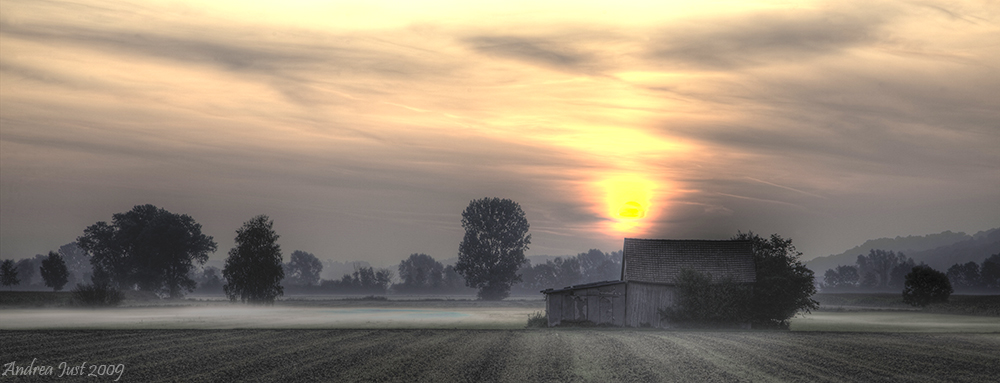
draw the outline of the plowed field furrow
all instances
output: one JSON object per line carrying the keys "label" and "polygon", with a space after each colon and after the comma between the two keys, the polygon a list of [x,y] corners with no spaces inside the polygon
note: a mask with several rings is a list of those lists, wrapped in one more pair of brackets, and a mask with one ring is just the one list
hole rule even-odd
{"label": "plowed field furrow", "polygon": [[[714,348],[710,345],[705,343],[703,338],[691,333],[678,333],[676,337],[665,337],[660,338],[677,343],[680,347],[697,356],[712,366],[709,371],[726,374],[718,377],[711,377],[711,381],[777,381],[777,377],[762,372],[755,366],[749,363],[753,358],[748,354],[735,354],[728,350]],[[725,336],[729,333],[718,333],[717,336]]]}
{"label": "plowed field furrow", "polygon": [[[237,342],[221,343],[211,348],[205,348],[202,352],[212,356],[191,361],[177,360],[166,361],[163,365],[173,365],[180,375],[186,378],[203,378],[210,381],[241,381],[262,379],[280,381],[281,377],[298,370],[302,367],[302,363],[318,356],[312,346],[319,340],[336,344],[350,338],[370,336],[360,332],[355,334],[333,331],[324,331],[306,332],[287,330],[261,331],[261,340],[241,339]],[[257,331],[246,331],[251,334]]]}
{"label": "plowed field furrow", "polygon": [[[748,381],[843,381],[927,382],[942,381],[972,382],[993,381],[1000,375],[1000,334],[925,334],[741,332],[678,332],[574,329],[570,330],[153,330],[103,331],[0,331],[0,362],[24,365],[37,358],[36,365],[95,363],[123,364],[127,367],[121,381],[164,382],[290,381],[467,382],[529,382],[686,381],[725,382]],[[108,377],[4,377],[3,381],[112,381]]]}
{"label": "plowed field furrow", "polygon": [[715,336],[706,336],[706,334],[686,334],[694,341],[707,348],[717,350],[728,359],[741,360],[741,365],[752,365],[757,370],[756,375],[769,376],[778,379],[802,379],[814,382],[821,382],[835,380],[842,380],[853,376],[852,372],[843,372],[827,363],[829,355],[818,355],[814,353],[809,357],[809,350],[800,350],[788,343],[781,333],[763,333],[758,336],[748,337],[743,333],[720,333]]}
{"label": "plowed field furrow", "polygon": [[[377,346],[381,343],[398,341],[394,336],[387,334],[377,334],[335,330],[328,331],[315,331],[311,338],[301,343],[300,347],[289,349],[283,354],[274,356],[288,362],[286,368],[273,370],[261,376],[262,380],[287,381],[314,381],[318,378],[330,379],[340,376],[343,372],[349,370],[340,367],[340,361],[356,359],[353,355],[357,349],[365,349],[372,346]],[[387,353],[384,357],[392,357],[396,353]],[[222,376],[222,370],[214,375]]]}
{"label": "plowed field furrow", "polygon": [[458,375],[458,366],[448,365],[442,366],[441,360],[447,358],[455,358],[459,356],[456,345],[469,341],[470,334],[466,332],[442,331],[420,331],[410,333],[414,335],[402,341],[396,353],[371,361],[364,367],[372,372],[371,376],[374,380],[389,382],[395,381],[404,382],[428,382],[454,380]]}
{"label": "plowed field furrow", "polygon": [[[467,382],[500,382],[503,371],[507,366],[507,361],[510,357],[512,337],[522,335],[513,331],[492,331],[481,333],[481,336],[477,336],[462,346],[460,353],[454,357],[465,359],[456,361],[456,365],[460,366],[457,372],[458,381]],[[466,357],[469,355],[476,355],[471,358]]]}
{"label": "plowed field furrow", "polygon": [[[321,332],[310,341],[305,342],[306,352],[314,355],[304,357],[303,360],[287,359],[285,363],[294,364],[295,368],[278,368],[262,375],[267,376],[273,376],[276,381],[355,381],[360,379],[358,373],[367,374],[372,371],[364,369],[365,365],[373,361],[377,361],[383,357],[387,358],[397,354],[396,348],[401,340],[406,337],[405,332],[393,331],[365,331],[364,336],[335,339],[324,339]],[[301,377],[295,380],[290,377]]]}
{"label": "plowed field furrow", "polygon": [[[29,359],[34,358],[45,359],[53,357],[83,361],[96,362],[100,360],[106,355],[115,355],[114,349],[130,343],[132,338],[136,337],[136,332],[104,331],[85,331],[70,333],[74,335],[70,337],[64,336],[65,332],[57,331],[47,331],[33,335],[30,343],[23,344],[27,349],[18,350],[9,354],[5,351],[2,355],[13,355],[15,360]],[[150,338],[139,336],[144,341],[149,341],[157,343],[169,336],[161,334]],[[41,353],[34,350],[47,350]]]}
{"label": "plowed field furrow", "polygon": [[[874,375],[880,376],[885,375],[900,378],[908,376],[915,380],[932,381],[955,381],[965,374],[957,375],[949,371],[971,371],[992,372],[994,376],[1000,375],[1000,368],[996,362],[1000,357],[1000,351],[992,347],[958,348],[947,341],[953,337],[939,335],[935,337],[931,337],[912,334],[873,334],[867,337],[855,337],[850,334],[838,334],[834,337],[837,341],[828,343],[827,348],[833,351],[845,353],[851,355]],[[996,338],[997,334],[979,334],[980,342]],[[946,369],[940,369],[942,365],[950,366]]]}
{"label": "plowed field furrow", "polygon": [[[424,331],[392,331],[378,334],[378,338],[362,339],[353,339],[349,342],[332,343],[321,340],[314,340],[310,345],[311,349],[326,356],[318,358],[307,357],[297,366],[295,374],[281,376],[291,378],[296,381],[310,381],[321,377],[325,379],[334,377],[347,381],[358,378],[350,376],[358,371],[364,371],[368,379],[379,381],[416,381],[430,369],[434,368],[438,361],[429,359],[450,347],[446,343],[457,340],[460,336],[443,334],[431,335]],[[354,365],[350,368],[343,368],[344,364]]]}
{"label": "plowed field furrow", "polygon": [[678,381],[693,378],[698,381],[728,381],[739,380],[739,374],[731,373],[726,370],[715,368],[715,364],[703,353],[693,349],[688,341],[681,339],[677,339],[677,334],[671,333],[667,334],[657,333],[632,333],[628,343],[641,352],[651,355],[660,355],[655,369],[664,381]]}
{"label": "plowed field furrow", "polygon": [[573,344],[570,349],[577,355],[575,363],[580,366],[586,381],[656,381],[657,375],[650,367],[650,361],[642,353],[638,353],[630,347],[628,340],[622,340],[622,332],[605,332],[595,331],[593,332],[574,332]]}
{"label": "plowed field furrow", "polygon": [[569,336],[559,332],[542,331],[526,336],[518,336],[512,343],[513,351],[511,365],[506,369],[504,379],[513,382],[572,382],[581,381],[582,377],[574,372],[575,368],[572,353],[586,353],[588,350],[573,350],[573,344],[568,340]]}

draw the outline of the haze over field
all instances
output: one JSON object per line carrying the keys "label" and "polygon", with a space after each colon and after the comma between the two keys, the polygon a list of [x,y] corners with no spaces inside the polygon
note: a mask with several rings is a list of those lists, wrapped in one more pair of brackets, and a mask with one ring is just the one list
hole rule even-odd
{"label": "haze over field", "polygon": [[85,227],[145,203],[192,216],[220,245],[212,260],[223,260],[241,223],[260,213],[272,217],[286,256],[297,248],[327,259],[393,265],[413,252],[452,258],[463,235],[460,213],[472,199],[495,196],[520,202],[532,227],[531,255],[575,254],[589,249],[620,250],[623,237],[725,239],[742,229],[791,238],[807,258],[839,253],[868,239],[956,231],[972,233],[1000,226],[1000,43],[1000,6],[995,2],[739,2],[639,4],[616,2],[367,2],[322,4],[310,1],[254,2],[0,0],[0,259],[18,259],[53,250],[81,235]]}

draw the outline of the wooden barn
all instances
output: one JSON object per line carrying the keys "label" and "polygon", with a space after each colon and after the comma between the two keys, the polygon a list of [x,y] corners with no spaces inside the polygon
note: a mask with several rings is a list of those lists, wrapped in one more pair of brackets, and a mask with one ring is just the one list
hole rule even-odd
{"label": "wooden barn", "polygon": [[751,242],[731,240],[675,240],[626,238],[624,242],[621,279],[616,281],[606,281],[545,290],[548,326],[583,324],[669,328],[670,324],[660,319],[659,310],[674,305],[675,278],[682,269],[690,269],[711,274],[714,280],[730,277],[737,283],[755,283],[755,268]]}

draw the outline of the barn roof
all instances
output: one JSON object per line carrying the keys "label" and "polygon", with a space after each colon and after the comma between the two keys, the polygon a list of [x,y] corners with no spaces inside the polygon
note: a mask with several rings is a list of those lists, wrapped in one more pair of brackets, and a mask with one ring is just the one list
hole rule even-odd
{"label": "barn roof", "polygon": [[582,289],[595,288],[603,287],[613,285],[624,283],[623,281],[617,280],[612,281],[603,281],[569,286],[562,288],[550,288],[539,292],[547,294],[562,292],[565,291]]}
{"label": "barn roof", "polygon": [[755,268],[751,242],[738,240],[673,240],[624,238],[622,280],[652,283],[673,284],[678,273],[684,269],[691,269],[703,273],[710,273],[715,281],[730,276],[736,283],[755,282]]}

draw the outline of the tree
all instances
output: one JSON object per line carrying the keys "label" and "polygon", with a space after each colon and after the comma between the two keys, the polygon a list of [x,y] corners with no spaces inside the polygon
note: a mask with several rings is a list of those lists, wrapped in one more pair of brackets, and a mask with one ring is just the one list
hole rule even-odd
{"label": "tree", "polygon": [[580,281],[584,283],[612,280],[616,280],[620,278],[621,268],[621,254],[616,253],[606,254],[598,249],[591,249],[587,252],[583,253],[579,253],[576,257],[579,262],[582,276]]}
{"label": "tree", "polygon": [[871,271],[868,271],[863,274],[858,285],[864,289],[874,289],[878,287],[879,282],[878,277],[876,273]]}
{"label": "tree", "polygon": [[459,248],[459,258],[454,269],[465,278],[467,286],[480,289],[477,294],[481,300],[501,300],[509,295],[511,285],[521,280],[517,271],[526,260],[524,253],[530,243],[529,225],[524,213],[519,204],[509,199],[484,198],[472,201],[462,214],[462,225],[466,232]]}
{"label": "tree", "polygon": [[448,292],[457,292],[462,290],[466,288],[464,278],[455,270],[453,265],[447,265],[442,272],[443,276],[443,282],[444,290]]}
{"label": "tree", "polygon": [[47,257],[42,262],[40,269],[40,273],[47,287],[53,288],[53,291],[60,291],[66,284],[68,282],[69,274],[67,267],[62,257],[57,253],[53,251],[50,251]]}
{"label": "tree", "polygon": [[789,319],[800,311],[809,311],[818,308],[818,302],[810,298],[817,291],[814,282],[814,273],[798,260],[803,255],[794,248],[791,239],[784,239],[774,233],[768,240],[751,232],[745,233],[739,232],[733,240],[751,240],[756,270],[756,281],[753,288],[753,297],[749,306],[752,310],[751,319],[753,326],[787,328]]}
{"label": "tree", "polygon": [[314,255],[307,252],[296,250],[290,255],[290,261],[285,268],[285,275],[286,281],[290,284],[304,286],[318,285],[323,267],[322,262]]}
{"label": "tree", "polygon": [[110,225],[102,221],[88,227],[78,239],[79,246],[89,254],[94,273],[100,272],[107,277],[112,286],[118,289],[139,289],[178,298],[195,289],[196,283],[187,276],[195,263],[204,264],[208,259],[208,253],[215,251],[217,246],[212,237],[202,234],[200,225],[187,215],[178,215],[152,205],[137,205],[129,212],[114,214]]}
{"label": "tree", "polygon": [[1000,253],[991,256],[984,261],[980,269],[980,273],[981,283],[984,287],[993,289],[1000,288]]}
{"label": "tree", "polygon": [[565,259],[561,257],[557,257],[552,261],[556,275],[555,286],[569,286],[581,283],[582,275],[579,259],[575,257],[569,257]]}
{"label": "tree", "polygon": [[340,280],[323,280],[320,285],[320,289],[334,292],[356,294],[385,294],[392,280],[393,276],[392,270],[385,268],[375,269],[371,267],[359,267],[351,274],[344,274]]}
{"label": "tree", "polygon": [[895,290],[903,288],[905,281],[905,275],[916,265],[914,259],[908,259],[900,252],[900,263],[899,263],[893,267],[890,273],[890,277],[888,287]]}
{"label": "tree", "polygon": [[216,293],[222,291],[223,282],[221,276],[221,270],[215,267],[210,266],[205,268],[199,273],[196,274],[194,278],[198,283],[198,289],[202,292],[207,292]]}
{"label": "tree", "polygon": [[530,262],[526,262],[519,271],[522,277],[522,283],[518,285],[522,292],[531,293],[536,293],[547,288],[562,287],[558,285],[558,271],[555,265],[552,261],[545,262],[533,266]]}
{"label": "tree", "polygon": [[402,260],[398,267],[399,276],[402,282],[393,288],[402,291],[419,292],[428,291],[441,287],[444,281],[444,277],[443,273],[444,269],[443,265],[432,257],[428,255],[420,253],[413,253],[406,260]]}
{"label": "tree", "polygon": [[80,247],[76,241],[60,246],[58,251],[60,255],[65,263],[70,274],[70,285],[90,282],[93,273],[93,269],[87,252]]}
{"label": "tree", "polygon": [[914,306],[925,306],[931,303],[942,302],[946,302],[953,291],[950,281],[945,273],[935,270],[926,265],[920,265],[912,268],[911,272],[905,276],[906,281],[903,292],[903,301]]}
{"label": "tree", "polygon": [[11,286],[20,284],[20,280],[18,277],[18,272],[13,261],[9,259],[8,260],[4,260],[0,266],[0,282],[5,286],[9,287],[9,290],[13,288]]}
{"label": "tree", "polygon": [[25,258],[18,261],[15,264],[20,282],[24,285],[31,286],[35,275],[40,266],[41,261],[46,257],[39,254],[32,258]]}
{"label": "tree", "polygon": [[238,298],[242,302],[250,304],[272,304],[277,297],[283,295],[283,288],[280,283],[284,276],[282,265],[282,256],[280,247],[276,242],[279,237],[273,229],[273,222],[265,215],[259,215],[244,223],[236,232],[235,247],[230,250],[223,271],[223,275],[227,282],[223,287],[224,292],[232,302]]}
{"label": "tree", "polygon": [[969,262],[965,264],[955,264],[948,269],[946,274],[953,287],[957,289],[972,289],[982,287],[982,279],[980,273],[980,266],[974,262]]}
{"label": "tree", "polygon": [[895,267],[903,263],[907,262],[907,257],[902,253],[896,253],[893,251],[887,251],[879,249],[872,249],[867,256],[863,255],[858,255],[856,263],[858,267],[859,273],[862,277],[862,285],[868,287],[885,289],[893,286],[890,283],[890,278]]}
{"label": "tree", "polygon": [[856,266],[842,265],[834,269],[828,269],[824,275],[824,280],[825,288],[840,289],[851,289],[857,287],[860,279]]}

